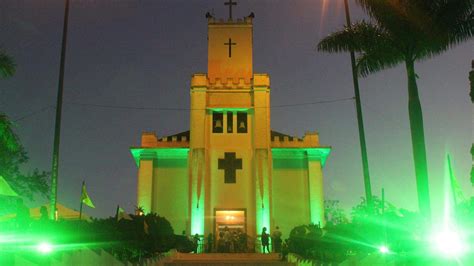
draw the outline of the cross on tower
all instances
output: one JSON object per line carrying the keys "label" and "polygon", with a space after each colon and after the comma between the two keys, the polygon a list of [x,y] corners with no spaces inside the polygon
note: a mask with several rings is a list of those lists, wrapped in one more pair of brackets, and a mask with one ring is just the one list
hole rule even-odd
{"label": "cross on tower", "polygon": [[237,5],[237,3],[232,1],[233,0],[229,0],[229,1],[224,3],[224,5],[229,6],[229,19],[232,20],[232,6]]}
{"label": "cross on tower", "polygon": [[236,43],[231,41],[231,38],[228,39],[230,40],[226,43],[224,43],[224,45],[228,45],[228,50],[229,48],[228,52],[228,56],[231,57],[231,47],[232,45],[236,45]]}
{"label": "cross on tower", "polygon": [[242,169],[242,159],[237,159],[236,157],[236,153],[234,152],[225,152],[224,159],[218,159],[218,169],[220,170],[224,170],[224,183],[236,183],[236,170],[238,169]]}

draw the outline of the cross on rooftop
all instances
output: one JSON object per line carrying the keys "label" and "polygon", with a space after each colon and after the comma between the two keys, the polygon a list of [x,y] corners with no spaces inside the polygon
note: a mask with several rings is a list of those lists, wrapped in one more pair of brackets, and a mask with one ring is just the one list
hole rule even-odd
{"label": "cross on rooftop", "polygon": [[233,0],[229,0],[229,1],[224,3],[224,5],[229,6],[229,19],[232,20],[232,6],[237,5],[237,3],[232,1]]}
{"label": "cross on rooftop", "polygon": [[231,51],[231,47],[232,45],[236,45],[236,43],[231,41],[231,38],[228,39],[230,40],[226,43],[224,43],[224,45],[228,45],[228,57],[231,57],[232,56]]}
{"label": "cross on rooftop", "polygon": [[225,152],[224,159],[218,159],[218,169],[220,170],[224,170],[224,183],[236,183],[236,170],[238,169],[242,169],[242,159],[237,159],[236,157],[236,153],[234,152]]}

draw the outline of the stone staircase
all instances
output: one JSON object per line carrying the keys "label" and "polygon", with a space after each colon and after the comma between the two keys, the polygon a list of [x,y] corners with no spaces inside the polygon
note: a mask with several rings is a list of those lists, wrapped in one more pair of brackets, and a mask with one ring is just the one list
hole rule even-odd
{"label": "stone staircase", "polygon": [[170,261],[164,263],[164,266],[187,266],[191,265],[204,266],[210,265],[215,266],[215,265],[236,266],[258,266],[296,266],[295,263],[284,262],[279,260],[279,255],[275,253],[269,254],[247,253],[215,253],[197,254],[179,253]]}

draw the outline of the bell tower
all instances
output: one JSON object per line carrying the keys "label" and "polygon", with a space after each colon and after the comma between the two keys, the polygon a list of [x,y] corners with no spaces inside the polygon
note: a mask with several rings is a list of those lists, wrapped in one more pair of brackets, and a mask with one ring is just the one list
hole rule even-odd
{"label": "bell tower", "polygon": [[253,12],[247,17],[232,19],[232,6],[237,4],[231,0],[225,4],[229,7],[229,19],[216,19],[210,13],[206,14],[208,25],[208,66],[207,73],[193,74],[191,82],[190,157],[190,229],[192,233],[205,234],[211,232],[215,234],[228,222],[220,218],[234,215],[240,221],[238,225],[241,230],[251,235],[257,235],[258,228],[269,227],[270,215],[269,183],[270,123],[269,96],[270,91],[268,74],[253,74]]}
{"label": "bell tower", "polygon": [[252,63],[252,50],[253,42],[252,38],[253,30],[253,26],[252,22],[253,14],[249,16],[235,21],[230,18],[226,21],[222,20],[218,20],[211,16],[208,16],[208,77],[211,83],[214,83],[217,78],[224,82],[231,78],[236,83],[239,78],[243,78],[246,83],[250,82],[253,72]]}

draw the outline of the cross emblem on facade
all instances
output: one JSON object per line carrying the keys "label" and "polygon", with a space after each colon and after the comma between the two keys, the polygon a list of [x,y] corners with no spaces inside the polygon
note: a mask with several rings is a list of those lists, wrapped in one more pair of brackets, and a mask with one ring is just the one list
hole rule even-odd
{"label": "cross emblem on facade", "polygon": [[232,6],[237,5],[237,3],[232,1],[233,0],[229,0],[229,1],[224,3],[224,5],[229,6],[229,18],[231,21],[232,17]]}
{"label": "cross emblem on facade", "polygon": [[218,169],[220,170],[224,170],[224,183],[236,183],[236,170],[238,169],[242,169],[242,159],[237,159],[236,157],[236,153],[234,152],[225,152],[224,155],[224,159],[218,159]]}
{"label": "cross emblem on facade", "polygon": [[224,43],[224,45],[228,45],[228,56],[231,57],[231,49],[232,45],[236,45],[236,43],[231,41],[231,38],[228,39],[230,40],[226,43]]}

